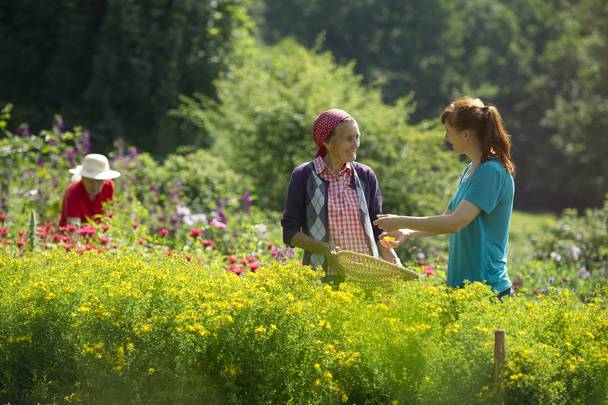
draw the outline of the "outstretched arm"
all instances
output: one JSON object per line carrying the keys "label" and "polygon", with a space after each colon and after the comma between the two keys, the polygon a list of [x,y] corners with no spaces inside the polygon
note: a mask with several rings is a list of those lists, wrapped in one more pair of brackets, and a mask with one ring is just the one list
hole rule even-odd
{"label": "outstretched arm", "polygon": [[373,223],[385,231],[395,231],[399,229],[407,228],[417,231],[436,235],[439,234],[454,233],[458,232],[467,226],[480,212],[480,208],[474,204],[466,200],[462,200],[455,211],[448,214],[424,217],[397,216],[388,214],[384,215],[379,215],[379,218]]}

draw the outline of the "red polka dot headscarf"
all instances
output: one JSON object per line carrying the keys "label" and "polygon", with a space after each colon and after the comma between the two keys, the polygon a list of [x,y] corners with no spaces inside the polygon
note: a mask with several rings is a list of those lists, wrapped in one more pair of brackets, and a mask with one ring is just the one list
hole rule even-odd
{"label": "red polka dot headscarf", "polygon": [[324,145],[327,139],[341,122],[350,117],[350,114],[343,110],[335,108],[320,113],[315,119],[312,128],[312,133],[314,141],[318,148],[316,156],[325,156],[327,152]]}

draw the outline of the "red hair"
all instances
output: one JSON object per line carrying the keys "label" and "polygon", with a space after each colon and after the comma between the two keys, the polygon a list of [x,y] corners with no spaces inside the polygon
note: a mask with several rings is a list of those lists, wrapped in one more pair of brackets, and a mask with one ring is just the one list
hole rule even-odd
{"label": "red hair", "polygon": [[486,105],[479,99],[474,99],[470,97],[463,97],[456,100],[445,108],[441,116],[441,122],[455,128],[460,131],[465,130],[471,130],[477,138],[480,144],[482,152],[481,163],[491,159],[498,159],[513,177],[515,173],[515,166],[511,158],[511,142],[509,134],[505,130],[503,121],[500,114],[495,106],[491,105]]}

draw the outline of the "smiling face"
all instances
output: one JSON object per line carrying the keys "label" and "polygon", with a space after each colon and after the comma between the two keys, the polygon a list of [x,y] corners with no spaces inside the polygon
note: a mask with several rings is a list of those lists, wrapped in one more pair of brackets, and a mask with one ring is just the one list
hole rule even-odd
{"label": "smiling face", "polygon": [[356,160],[356,153],[360,144],[360,133],[356,121],[352,120],[348,120],[339,124],[335,129],[335,133],[325,145],[327,151],[327,155],[330,161],[343,163],[342,164]]}

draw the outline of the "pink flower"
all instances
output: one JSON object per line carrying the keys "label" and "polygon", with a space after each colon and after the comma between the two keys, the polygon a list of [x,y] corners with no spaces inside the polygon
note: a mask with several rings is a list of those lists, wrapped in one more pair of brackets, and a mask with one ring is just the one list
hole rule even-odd
{"label": "pink flower", "polygon": [[254,263],[249,265],[249,270],[253,272],[255,272],[258,268],[259,270],[260,265],[259,263]]}
{"label": "pink flower", "polygon": [[7,218],[6,214],[5,214],[2,212],[0,212],[0,222],[5,222]]}
{"label": "pink flower", "polygon": [[202,232],[200,228],[192,228],[189,233],[189,237],[190,236],[194,238],[197,238],[201,236]]}
{"label": "pink flower", "polygon": [[20,237],[17,241],[16,243],[18,247],[19,248],[21,249],[25,247],[26,241],[23,237]]}
{"label": "pink flower", "polygon": [[66,243],[64,247],[65,250],[67,251],[71,251],[73,249],[74,245],[73,243]]}
{"label": "pink flower", "polygon": [[8,228],[6,227],[0,227],[0,235],[3,236],[7,236],[8,234]]}
{"label": "pink flower", "polygon": [[159,231],[159,235],[162,237],[165,237],[169,235],[170,233],[170,231],[169,230],[165,228],[161,228]]}
{"label": "pink flower", "polygon": [[59,232],[63,233],[67,233],[76,231],[77,230],[77,226],[70,224],[71,225],[63,226],[59,227]]}
{"label": "pink flower", "polygon": [[227,260],[229,263],[233,264],[237,262],[237,258],[230,256],[232,257],[228,257]]}
{"label": "pink flower", "polygon": [[201,242],[204,247],[208,249],[213,248],[213,242],[212,240],[204,239]]}
{"label": "pink flower", "polygon": [[101,224],[101,228],[103,232],[107,232],[109,229],[110,228],[109,225],[104,223],[105,224]]}
{"label": "pink flower", "polygon": [[136,222],[134,222],[131,224],[131,228],[134,229],[135,229],[139,228],[140,224]]}
{"label": "pink flower", "polygon": [[423,271],[425,275],[430,276],[431,276],[435,273],[434,272],[433,266],[429,264],[429,265],[424,266],[424,267]]}
{"label": "pink flower", "polygon": [[77,234],[86,237],[90,237],[96,234],[96,228],[93,226],[84,226],[77,230]]}
{"label": "pink flower", "polygon": [[214,218],[213,218],[210,223],[211,226],[218,229],[223,230],[225,230],[226,226],[227,225],[223,223]]}
{"label": "pink flower", "polygon": [[100,237],[99,240],[102,245],[107,245],[109,241],[109,238],[104,237]]}

